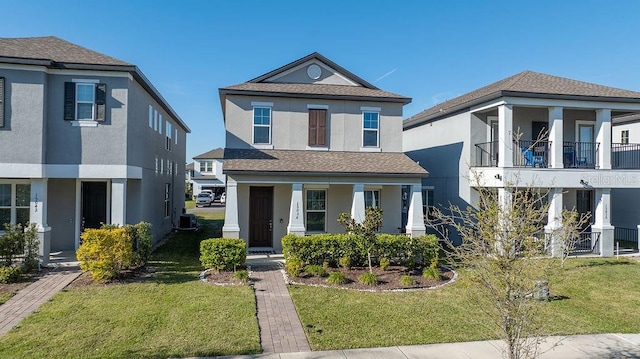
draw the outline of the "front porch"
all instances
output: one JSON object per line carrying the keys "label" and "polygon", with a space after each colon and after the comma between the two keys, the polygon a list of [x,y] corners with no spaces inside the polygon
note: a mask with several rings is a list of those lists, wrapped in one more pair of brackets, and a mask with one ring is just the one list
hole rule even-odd
{"label": "front porch", "polygon": [[[250,252],[282,252],[281,238],[290,233],[301,235],[316,233],[344,233],[344,228],[338,224],[337,219],[340,213],[350,213],[355,220],[360,222],[364,220],[365,207],[380,207],[383,212],[383,222],[382,233],[406,233],[412,236],[425,234],[422,199],[422,187],[419,180],[360,178],[335,178],[330,181],[320,178],[276,178],[264,179],[227,176],[227,199],[223,232],[223,237],[242,238],[246,240]],[[407,196],[403,196],[403,187],[408,190]],[[403,220],[403,207],[407,218]]]}

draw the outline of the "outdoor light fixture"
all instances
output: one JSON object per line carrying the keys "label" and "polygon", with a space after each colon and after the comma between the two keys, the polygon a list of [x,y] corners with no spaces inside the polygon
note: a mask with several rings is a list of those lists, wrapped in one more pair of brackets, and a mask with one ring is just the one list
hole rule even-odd
{"label": "outdoor light fixture", "polygon": [[497,174],[493,177],[498,180],[502,180],[502,176],[499,174]]}
{"label": "outdoor light fixture", "polygon": [[580,180],[580,184],[584,186],[588,186],[589,184],[588,182],[582,179]]}

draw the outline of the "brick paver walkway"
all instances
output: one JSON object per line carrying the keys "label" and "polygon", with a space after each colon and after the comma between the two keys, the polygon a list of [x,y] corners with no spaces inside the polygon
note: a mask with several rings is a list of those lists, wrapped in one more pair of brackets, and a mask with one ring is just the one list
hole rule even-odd
{"label": "brick paver walkway", "polygon": [[258,319],[263,353],[285,353],[311,351],[295,307],[286,286],[282,273],[277,265],[253,265],[252,270],[252,277],[255,281],[255,289],[257,304]]}
{"label": "brick paver walkway", "polygon": [[65,287],[80,275],[81,271],[76,268],[60,268],[50,272],[35,282],[24,288],[2,305],[0,305],[0,336],[4,335],[19,323],[23,319],[34,312],[41,305],[47,301],[59,291]]}

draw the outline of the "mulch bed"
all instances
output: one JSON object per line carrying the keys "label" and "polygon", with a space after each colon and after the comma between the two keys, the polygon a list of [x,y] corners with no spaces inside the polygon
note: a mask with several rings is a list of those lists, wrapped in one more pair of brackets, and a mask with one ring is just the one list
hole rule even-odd
{"label": "mulch bed", "polygon": [[65,288],[71,288],[96,287],[118,284],[124,284],[128,283],[139,282],[149,277],[156,272],[157,268],[148,266],[146,267],[142,267],[130,269],[123,272],[119,278],[105,281],[97,281],[92,278],[90,272],[84,272]]}
{"label": "mulch bed", "polygon": [[[427,289],[441,286],[450,282],[454,279],[455,273],[447,268],[440,267],[441,275],[441,280],[438,281],[422,277],[422,268],[413,271],[401,266],[391,266],[385,271],[378,267],[373,267],[373,273],[377,275],[378,282],[376,286],[370,286],[362,284],[357,280],[359,276],[369,272],[369,267],[362,267],[346,269],[342,268],[329,268],[326,272],[333,272],[338,271],[343,273],[347,279],[347,283],[340,285],[327,284],[326,277],[315,277],[303,272],[299,277],[288,277],[289,283],[316,286],[323,286],[365,291],[379,291],[410,290]],[[414,285],[410,286],[403,286],[400,282],[402,275],[411,275],[414,281]]]}
{"label": "mulch bed", "polygon": [[[210,284],[217,285],[246,285],[247,283],[234,278],[233,279],[234,271],[219,271],[211,269],[203,272],[202,280]],[[242,266],[237,268],[237,270],[246,270],[246,267]]]}

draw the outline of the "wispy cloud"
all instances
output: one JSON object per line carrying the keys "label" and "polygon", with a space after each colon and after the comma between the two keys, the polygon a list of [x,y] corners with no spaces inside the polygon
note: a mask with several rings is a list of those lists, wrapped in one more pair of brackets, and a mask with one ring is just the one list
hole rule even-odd
{"label": "wispy cloud", "polygon": [[436,105],[446,101],[452,98],[453,98],[453,92],[449,91],[444,91],[446,92],[435,93],[437,94],[432,95],[432,105]]}
{"label": "wispy cloud", "polygon": [[395,68],[381,76],[374,81],[374,83],[375,83],[389,76],[394,73],[397,69]]}

